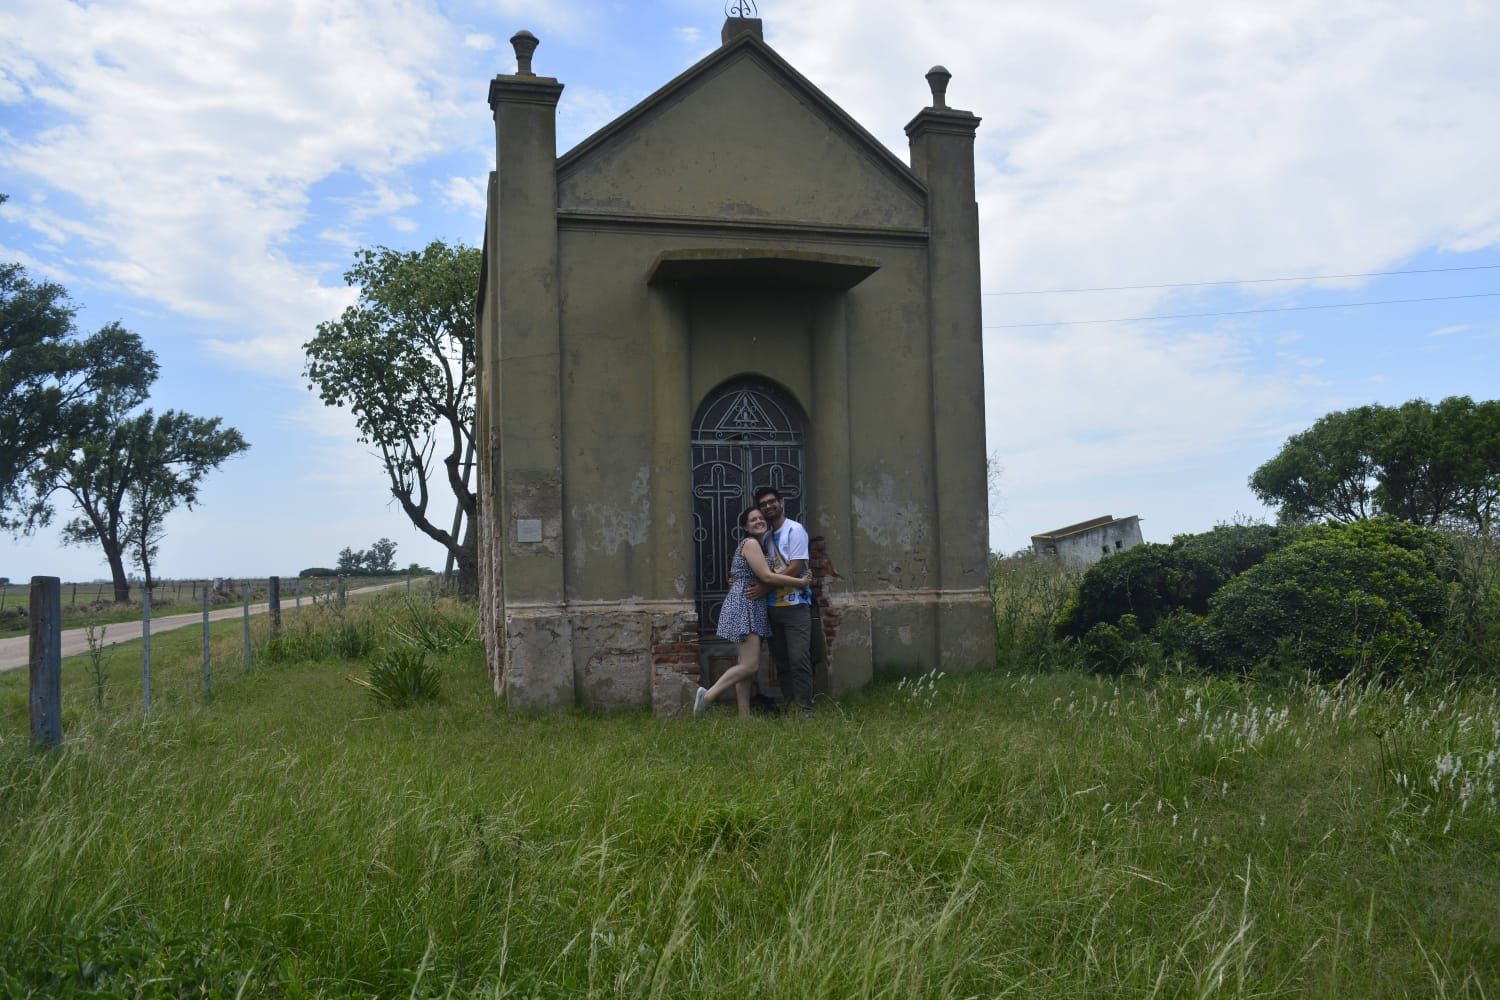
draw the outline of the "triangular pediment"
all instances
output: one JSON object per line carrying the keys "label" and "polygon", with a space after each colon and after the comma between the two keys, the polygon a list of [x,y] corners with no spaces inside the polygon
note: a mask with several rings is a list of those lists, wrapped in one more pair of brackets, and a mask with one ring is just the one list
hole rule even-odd
{"label": "triangular pediment", "polygon": [[816,225],[912,229],[925,227],[925,186],[911,170],[759,39],[745,34],[721,48],[560,158],[558,168],[559,210],[617,215],[799,223]]}

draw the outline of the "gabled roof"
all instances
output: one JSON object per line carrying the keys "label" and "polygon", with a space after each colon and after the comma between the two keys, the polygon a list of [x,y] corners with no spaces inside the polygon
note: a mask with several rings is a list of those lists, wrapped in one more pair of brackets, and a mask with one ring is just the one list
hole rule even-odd
{"label": "gabled roof", "polygon": [[1120,524],[1139,520],[1139,515],[1134,515],[1118,519],[1110,515],[1105,515],[1100,517],[1061,528],[1031,536],[1034,541],[1054,541],[1100,528],[1116,524]]}
{"label": "gabled roof", "polygon": [[586,163],[593,155],[623,138],[660,108],[678,98],[698,82],[734,59],[746,56],[756,59],[844,133],[849,140],[917,196],[925,199],[926,185],[908,166],[756,35],[744,32],[721,46],[626,112],[582,141],[560,157],[557,166],[559,179]]}

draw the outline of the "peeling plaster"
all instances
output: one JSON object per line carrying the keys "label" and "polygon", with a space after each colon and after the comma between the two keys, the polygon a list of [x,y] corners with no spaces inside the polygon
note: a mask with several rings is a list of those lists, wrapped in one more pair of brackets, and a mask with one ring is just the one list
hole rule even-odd
{"label": "peeling plaster", "polygon": [[[649,539],[651,513],[649,466],[642,466],[630,486],[628,502],[624,507],[596,502],[572,508],[573,521],[578,525],[583,547],[600,548],[609,556],[616,556],[622,544],[644,545]],[[581,565],[583,554],[581,546],[575,559]]]}
{"label": "peeling plaster", "polygon": [[852,502],[856,522],[861,531],[879,546],[913,550],[925,541],[927,523],[932,517],[923,506],[915,502],[902,503],[895,500],[896,482],[889,473],[882,475],[877,486],[863,481],[855,485]]}

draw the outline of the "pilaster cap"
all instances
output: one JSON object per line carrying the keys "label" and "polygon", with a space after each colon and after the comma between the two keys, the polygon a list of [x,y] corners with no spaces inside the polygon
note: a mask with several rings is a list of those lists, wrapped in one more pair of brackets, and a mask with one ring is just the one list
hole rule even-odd
{"label": "pilaster cap", "polygon": [[492,111],[499,103],[513,103],[536,104],[555,107],[564,87],[554,78],[536,76],[532,69],[533,56],[540,43],[538,38],[529,31],[520,30],[510,39],[517,61],[516,73],[497,75],[491,82],[488,98]]}
{"label": "pilaster cap", "polygon": [[910,140],[924,134],[942,134],[963,136],[973,138],[982,119],[968,111],[949,109],[926,108],[919,112],[904,128]]}
{"label": "pilaster cap", "polygon": [[935,65],[925,75],[932,94],[932,105],[924,109],[907,125],[905,130],[910,140],[922,134],[933,133],[973,137],[981,120],[970,112],[949,108],[946,99],[946,92],[953,75],[943,65]]}

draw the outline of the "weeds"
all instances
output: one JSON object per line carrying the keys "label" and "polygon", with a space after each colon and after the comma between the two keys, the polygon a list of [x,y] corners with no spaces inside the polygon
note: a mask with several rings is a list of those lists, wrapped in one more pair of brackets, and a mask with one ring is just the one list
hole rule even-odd
{"label": "weeds", "polygon": [[466,608],[453,602],[417,602],[407,598],[404,605],[405,619],[399,623],[391,626],[390,630],[393,637],[404,644],[433,652],[446,652],[474,645],[478,640],[478,619],[471,608]]}
{"label": "weeds", "polygon": [[440,677],[435,667],[426,661],[427,651],[406,647],[398,647],[380,652],[369,672],[368,679],[350,676],[351,681],[366,689],[378,703],[386,707],[400,709],[422,701],[436,700],[441,690]]}
{"label": "weeds", "polygon": [[109,663],[113,658],[117,644],[111,643],[107,648],[104,644],[107,631],[107,626],[96,626],[91,624],[87,626],[85,636],[88,647],[87,655],[90,667],[90,676],[94,683],[95,707],[102,710],[107,679]]}

